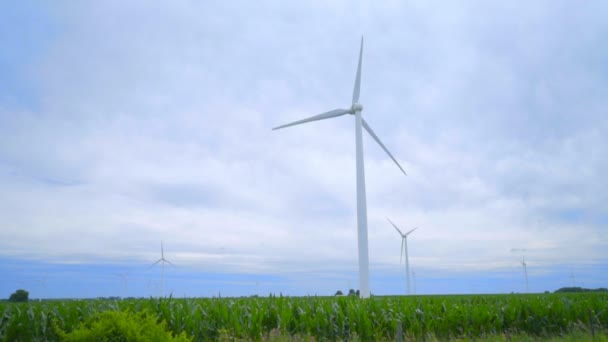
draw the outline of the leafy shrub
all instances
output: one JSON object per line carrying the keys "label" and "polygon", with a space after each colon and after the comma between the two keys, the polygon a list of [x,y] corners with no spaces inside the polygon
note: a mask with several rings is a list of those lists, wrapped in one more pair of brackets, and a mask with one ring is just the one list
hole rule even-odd
{"label": "leafy shrub", "polygon": [[86,341],[111,342],[138,342],[142,341],[159,342],[169,341],[184,342],[192,341],[184,332],[175,336],[168,330],[165,321],[157,322],[155,316],[149,315],[144,312],[138,313],[134,313],[126,311],[105,311],[95,316],[71,332],[67,333],[58,328],[56,328],[61,341],[72,342]]}

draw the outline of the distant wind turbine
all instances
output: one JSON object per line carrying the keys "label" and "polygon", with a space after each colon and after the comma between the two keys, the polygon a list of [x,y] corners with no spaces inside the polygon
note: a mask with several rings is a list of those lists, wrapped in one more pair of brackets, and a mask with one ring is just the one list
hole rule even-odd
{"label": "distant wind turbine", "polygon": [[524,271],[525,279],[526,289],[526,293],[530,292],[529,291],[528,280],[527,265],[525,261],[525,257],[526,256],[522,257],[522,266]]}
{"label": "distant wind turbine", "polygon": [[407,292],[408,296],[411,293],[410,288],[410,278],[409,259],[408,254],[407,239],[408,235],[415,231],[415,230],[419,228],[416,227],[404,234],[387,216],[387,220],[390,222],[400,235],[402,239],[400,257],[400,262],[401,264],[403,255],[405,255],[406,267]]}
{"label": "distant wind turbine", "polygon": [[115,273],[114,276],[119,277],[121,281],[123,290],[122,292],[122,296],[120,296],[124,298],[127,291],[128,285],[128,281],[127,276],[128,278],[128,273],[124,273]]}
{"label": "distant wind turbine", "polygon": [[367,213],[365,183],[364,164],[363,152],[362,129],[365,129],[395,163],[405,175],[405,171],[380,140],[363,118],[361,114],[363,107],[359,102],[363,45],[363,37],[362,37],[355,81],[351,106],[347,109],[336,109],[304,119],[293,122],[273,128],[275,130],[314,121],[323,120],[345,115],[350,114],[355,116],[356,164],[357,199],[358,248],[360,291],[360,298],[370,298],[369,271],[368,238],[367,227]]}
{"label": "distant wind turbine", "polygon": [[38,293],[39,299],[47,298],[49,297],[48,290],[48,274],[44,273],[43,277],[35,280],[36,283],[40,285],[39,289],[41,290],[39,294]]}
{"label": "distant wind turbine", "polygon": [[173,266],[175,265],[172,263],[164,257],[164,250],[162,240],[161,242],[161,258],[154,263],[149,267],[152,267],[160,262],[161,264],[161,277],[160,290],[161,298],[164,294],[164,269],[165,263],[167,263]]}
{"label": "distant wind turbine", "polygon": [[575,282],[575,277],[574,273],[571,273],[570,277],[572,280],[572,287],[575,287],[576,281]]}

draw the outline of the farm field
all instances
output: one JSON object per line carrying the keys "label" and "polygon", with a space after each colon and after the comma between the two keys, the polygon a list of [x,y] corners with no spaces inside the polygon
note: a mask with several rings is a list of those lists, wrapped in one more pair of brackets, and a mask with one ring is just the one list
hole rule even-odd
{"label": "farm field", "polygon": [[161,298],[114,300],[64,300],[21,303],[0,302],[0,341],[31,341],[58,340],[57,329],[69,334],[85,322],[89,323],[103,312],[143,313],[158,322],[164,321],[169,332],[195,341],[212,340],[287,340],[292,338],[322,340],[353,340],[370,341],[393,340],[415,340],[484,339],[507,340],[511,337],[542,338],[578,337],[595,335],[605,341],[608,328],[608,293],[561,293],[555,294],[464,295],[447,296],[373,297],[367,301],[349,297],[287,297],[277,296],[253,298]]}

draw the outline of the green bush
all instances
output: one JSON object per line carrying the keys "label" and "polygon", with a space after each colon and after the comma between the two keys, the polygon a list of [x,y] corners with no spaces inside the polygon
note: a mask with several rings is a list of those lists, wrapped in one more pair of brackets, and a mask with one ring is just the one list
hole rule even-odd
{"label": "green bush", "polygon": [[67,333],[57,328],[57,332],[61,341],[72,342],[87,341],[106,342],[149,342],[161,342],[168,341],[185,342],[192,341],[184,332],[175,336],[167,329],[165,321],[158,322],[155,316],[146,314],[145,312],[135,314],[127,311],[105,311],[95,316],[71,332]]}
{"label": "green bush", "polygon": [[10,295],[9,300],[11,302],[27,302],[29,298],[29,292],[27,291],[22,289],[18,289],[17,291]]}

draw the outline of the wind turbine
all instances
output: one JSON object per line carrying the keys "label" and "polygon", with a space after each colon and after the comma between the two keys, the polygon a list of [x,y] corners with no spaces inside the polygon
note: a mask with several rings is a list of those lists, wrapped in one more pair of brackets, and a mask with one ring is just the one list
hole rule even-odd
{"label": "wind turbine", "polygon": [[161,264],[161,273],[160,296],[162,297],[164,293],[163,291],[164,287],[164,269],[165,263],[167,263],[174,266],[174,264],[172,263],[164,257],[164,250],[162,240],[161,242],[161,258],[154,263],[149,267],[152,267],[160,262]]}
{"label": "wind turbine", "polygon": [[127,280],[128,273],[126,273],[122,272],[124,273],[115,273],[114,276],[119,277],[122,283],[123,291],[122,296],[124,300],[125,295],[127,291],[128,285],[128,278]]}
{"label": "wind turbine", "polygon": [[402,239],[401,249],[400,256],[400,264],[402,260],[402,257],[405,253],[406,267],[407,290],[407,291],[408,296],[410,293],[410,276],[409,263],[407,243],[407,236],[419,228],[416,227],[412,229],[408,232],[404,234],[387,216],[387,219],[394,227],[400,235]]}
{"label": "wind turbine", "polygon": [[576,284],[575,277],[574,273],[571,273],[570,277],[572,280],[572,287],[573,287],[577,286],[574,284]]}
{"label": "wind turbine", "polygon": [[526,293],[530,292],[529,291],[528,280],[527,265],[525,261],[525,257],[526,256],[522,257],[522,266],[524,271],[526,286]]}
{"label": "wind turbine", "polygon": [[45,273],[44,274],[41,278],[33,280],[41,287],[39,287],[42,291],[38,295],[40,300],[41,299],[47,298],[49,297],[47,284],[48,286],[48,275],[49,274]]}
{"label": "wind turbine", "polygon": [[304,119],[293,122],[273,128],[275,130],[310,122],[328,119],[348,114],[355,115],[356,168],[357,199],[358,250],[360,290],[360,298],[369,298],[370,294],[369,274],[368,238],[367,227],[367,213],[365,183],[362,132],[364,128],[397,165],[401,171],[405,174],[404,170],[397,161],[380,140],[363,118],[361,114],[363,107],[359,102],[363,45],[363,36],[361,42],[351,107],[347,109],[336,109]]}

